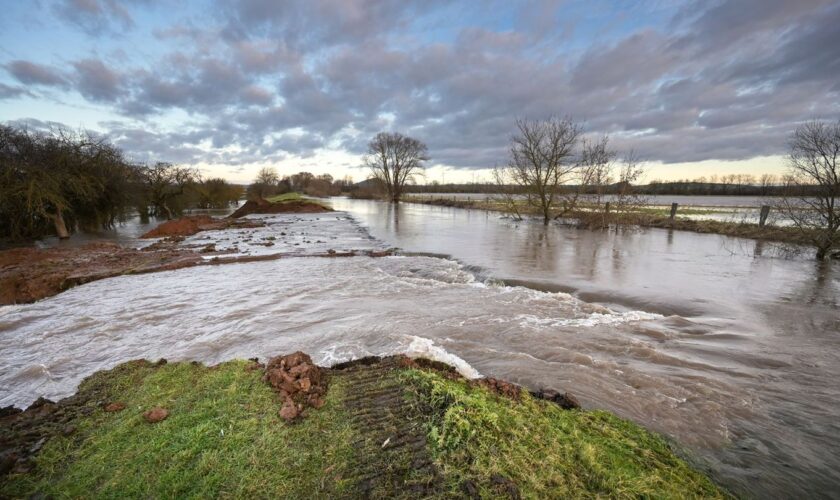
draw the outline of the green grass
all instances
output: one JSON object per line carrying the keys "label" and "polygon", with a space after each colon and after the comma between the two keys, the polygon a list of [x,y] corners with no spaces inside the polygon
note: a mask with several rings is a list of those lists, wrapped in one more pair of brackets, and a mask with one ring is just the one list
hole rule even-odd
{"label": "green grass", "polygon": [[[365,429],[354,428],[343,400],[357,393],[342,371],[332,373],[325,407],[310,411],[302,421],[289,426],[278,417],[279,398],[261,379],[261,370],[247,371],[248,361],[233,361],[210,367],[185,362],[160,365],[135,361],[94,375],[81,384],[80,393],[90,395],[93,414],[77,417],[75,434],[50,438],[36,459],[35,472],[8,475],[0,485],[0,497],[26,498],[38,493],[50,498],[192,498],[219,497],[326,498],[355,496],[354,472],[372,468],[387,475],[390,463],[381,463],[381,443],[366,443]],[[518,403],[461,380],[451,380],[436,372],[408,369],[389,372],[380,380],[383,384],[394,377],[404,386],[406,398],[415,406],[407,425],[420,427],[427,436],[427,446],[441,473],[445,497],[461,496],[464,481],[473,481],[485,499],[500,496],[491,479],[498,474],[513,482],[525,498],[592,497],[656,498],[725,497],[711,481],[674,454],[665,440],[631,423],[601,411],[567,411],[524,394]],[[142,412],[157,405],[170,409],[170,417],[156,425],[144,422]],[[104,413],[102,403],[122,400],[128,407],[119,413]],[[384,496],[407,493],[389,490]]]}
{"label": "green grass", "polygon": [[478,486],[483,497],[499,496],[490,478],[500,475],[514,482],[524,497],[539,498],[606,497],[629,498],[650,498],[725,497],[712,482],[675,455],[664,440],[634,424],[602,411],[566,411],[549,402],[534,399],[524,393],[521,403],[497,396],[482,388],[472,387],[461,381],[449,380],[435,373],[411,370],[402,374],[418,404],[426,406],[430,416],[427,427],[432,452],[448,483],[450,491],[456,492],[464,481],[471,481]]}
{"label": "green grass", "polygon": [[292,192],[267,198],[266,198],[268,202],[277,203],[300,202],[309,203],[327,208],[332,208],[326,204],[297,192]]}
{"label": "green grass", "polygon": [[[129,407],[118,413],[106,413],[101,410],[81,419],[75,436],[52,438],[38,456],[36,474],[11,475],[0,488],[0,496],[22,497],[39,491],[48,497],[155,498],[192,497],[280,497],[295,498],[341,494],[349,486],[340,478],[352,461],[351,430],[338,402],[343,391],[340,382],[333,385],[326,405],[297,425],[287,425],[278,416],[278,398],[261,379],[261,371],[245,371],[246,362],[234,361],[210,368],[186,363],[167,364],[143,376],[138,371],[150,368],[123,369],[110,376],[114,399],[125,402]],[[141,418],[144,410],[160,405],[171,411],[169,418],[157,424],[148,424]],[[108,377],[106,373],[97,375],[85,383],[100,383],[95,377]]]}
{"label": "green grass", "polygon": [[312,201],[297,192],[290,192],[283,194],[274,196],[266,198],[268,202],[276,203],[280,203],[294,201],[304,201],[302,200]]}

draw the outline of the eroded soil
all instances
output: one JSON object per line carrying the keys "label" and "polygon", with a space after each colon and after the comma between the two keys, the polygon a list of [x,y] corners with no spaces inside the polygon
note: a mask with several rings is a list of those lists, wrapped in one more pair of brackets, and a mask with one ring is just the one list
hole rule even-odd
{"label": "eroded soil", "polygon": [[290,213],[320,213],[333,211],[332,209],[311,201],[301,200],[288,201],[279,203],[273,203],[263,199],[257,200],[249,200],[228,217],[237,219],[250,214],[267,214]]}
{"label": "eroded soil", "polygon": [[199,253],[172,245],[143,249],[126,248],[114,243],[98,242],[76,247],[64,247],[41,249],[30,247],[0,251],[0,305],[28,303],[57,294],[74,286],[105,278],[127,274],[137,274],[177,269],[200,264],[203,259]]}
{"label": "eroded soil", "polygon": [[262,227],[265,224],[258,220],[251,220],[239,221],[228,218],[216,218],[206,215],[195,215],[193,216],[186,216],[162,223],[152,230],[142,235],[141,238],[162,238],[167,237],[190,236],[202,231],[230,229]]}

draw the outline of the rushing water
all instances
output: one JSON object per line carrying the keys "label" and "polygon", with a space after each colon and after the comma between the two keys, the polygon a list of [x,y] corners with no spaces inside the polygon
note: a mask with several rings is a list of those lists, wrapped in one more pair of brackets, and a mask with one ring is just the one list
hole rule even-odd
{"label": "rushing water", "polygon": [[[31,305],[0,308],[0,404],[25,404],[39,395],[57,398],[71,393],[83,376],[135,357],[220,361],[234,357],[266,356],[301,348],[326,364],[369,354],[409,352],[447,360],[468,376],[491,375],[530,386],[571,390],[588,407],[606,408],[670,436],[694,452],[724,485],[754,496],[830,496],[840,481],[840,272],[836,263],[818,264],[803,257],[783,257],[766,243],[667,230],[592,231],[506,220],[485,212],[407,204],[398,208],[377,202],[333,199],[333,206],[348,213],[270,216],[268,228],[202,234],[243,253],[292,252],[298,256],[274,261],[195,268],[94,282]],[[397,257],[307,258],[326,249],[381,248],[399,246],[406,254]],[[273,236],[271,248],[258,244]]]}

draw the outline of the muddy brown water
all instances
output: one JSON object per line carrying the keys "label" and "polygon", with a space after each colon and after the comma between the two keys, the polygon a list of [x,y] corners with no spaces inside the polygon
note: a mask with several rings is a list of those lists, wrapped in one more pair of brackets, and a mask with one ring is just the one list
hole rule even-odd
{"label": "muddy brown water", "polygon": [[[368,355],[406,352],[425,355],[455,364],[466,376],[491,375],[531,387],[565,389],[577,395],[586,408],[604,408],[665,434],[694,454],[718,481],[741,495],[759,497],[832,497],[840,481],[840,265],[780,254],[771,245],[726,237],[652,229],[616,232],[592,231],[506,220],[485,212],[407,204],[396,208],[378,202],[331,199],[337,213],[275,217],[265,229],[207,235],[246,252],[294,251],[296,257],[271,261],[187,269],[150,275],[119,277],[88,284],[35,304],[0,308],[0,404],[27,404],[40,395],[55,398],[70,394],[83,376],[132,358],[196,359],[209,362],[303,350],[323,365]],[[383,248],[400,246],[406,253],[398,257],[329,259],[306,256],[326,249]],[[248,245],[276,234],[275,246]]]}

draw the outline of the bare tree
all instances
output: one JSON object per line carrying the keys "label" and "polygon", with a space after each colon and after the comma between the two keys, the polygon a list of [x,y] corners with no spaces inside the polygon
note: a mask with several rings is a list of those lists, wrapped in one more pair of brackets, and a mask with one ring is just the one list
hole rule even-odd
{"label": "bare tree", "polygon": [[370,141],[364,163],[370,170],[373,177],[379,181],[385,187],[389,200],[393,202],[399,202],[407,182],[412,181],[423,169],[423,162],[428,160],[427,146],[420,141],[396,132],[392,133],[380,132]]}
{"label": "bare tree", "polygon": [[193,184],[201,181],[200,174],[195,169],[177,166],[166,162],[157,162],[153,165],[144,167],[142,173],[146,191],[147,210],[151,211],[152,215],[159,217],[164,216],[168,219],[172,219],[174,214],[179,214],[183,208],[180,204],[187,188]]}
{"label": "bare tree", "polygon": [[544,224],[548,224],[557,203],[562,203],[562,213],[570,212],[576,202],[576,195],[562,199],[563,195],[563,185],[575,180],[580,181],[579,174],[582,170],[574,152],[581,132],[581,127],[568,119],[551,118],[546,120],[536,121],[522,119],[515,121],[519,133],[512,138],[509,162],[503,173],[504,182],[515,185],[526,196],[526,202],[542,214]]}
{"label": "bare tree", "polygon": [[509,182],[506,175],[506,169],[500,168],[497,164],[493,170],[493,177],[496,188],[498,199],[504,207],[504,211],[509,214],[517,220],[523,220],[519,210],[518,201],[518,187]]}
{"label": "bare tree", "polygon": [[837,202],[840,197],[840,166],[837,161],[840,154],[840,121],[833,123],[813,121],[798,126],[789,141],[788,174],[785,178],[785,195],[781,202],[781,208],[795,226],[810,236],[817,249],[816,258],[820,260],[828,258],[833,251],[840,248],[840,207]]}

